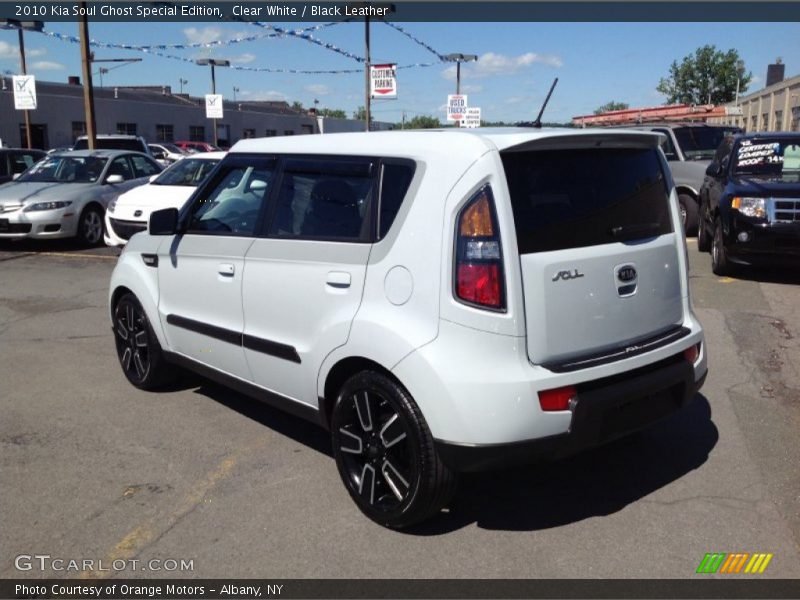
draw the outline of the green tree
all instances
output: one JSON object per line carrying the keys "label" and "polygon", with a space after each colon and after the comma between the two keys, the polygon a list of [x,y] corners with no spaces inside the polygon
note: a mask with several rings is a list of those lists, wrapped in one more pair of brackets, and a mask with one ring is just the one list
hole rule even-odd
{"label": "green tree", "polygon": [[304,111],[304,108],[302,102],[297,101],[293,101],[291,105],[291,109],[298,111]]}
{"label": "green tree", "polygon": [[612,111],[625,110],[629,108],[629,104],[622,102],[617,102],[613,100],[597,108],[594,112],[595,115],[597,115]]}
{"label": "green tree", "polygon": [[737,79],[740,84],[740,94],[746,91],[752,78],[752,73],[745,70],[743,62],[734,48],[724,52],[712,45],[706,45],[695,50],[694,54],[690,54],[683,58],[681,62],[674,61],[670,67],[669,77],[661,79],[656,90],[667,96],[667,103],[702,104],[722,104],[733,101],[736,95]]}
{"label": "green tree", "polygon": [[[358,120],[364,121],[366,118],[366,108],[363,106],[359,106],[356,111],[353,112],[353,119]],[[370,113],[370,122],[374,121],[374,116]]]}
{"label": "green tree", "polygon": [[323,109],[318,109],[317,113],[319,116],[333,118],[346,119],[347,117],[346,112],[341,109],[333,109],[321,108]]}
{"label": "green tree", "polygon": [[[442,126],[438,118],[425,115],[418,115],[405,122],[404,129],[428,129],[441,128]],[[403,127],[401,123],[397,128]]]}

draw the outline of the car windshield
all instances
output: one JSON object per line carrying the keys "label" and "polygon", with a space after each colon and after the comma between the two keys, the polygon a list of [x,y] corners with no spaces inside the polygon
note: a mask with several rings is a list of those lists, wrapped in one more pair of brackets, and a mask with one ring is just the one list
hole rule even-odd
{"label": "car windshield", "polygon": [[714,158],[717,148],[726,136],[741,131],[736,128],[730,127],[677,127],[672,130],[684,155],[687,160],[709,160]]}
{"label": "car windshield", "polygon": [[196,187],[204,180],[220,160],[214,159],[203,159],[188,157],[180,160],[167,169],[152,182],[152,184],[159,185],[182,186],[189,186]]}
{"label": "car windshield", "polygon": [[30,182],[85,183],[92,183],[97,181],[101,175],[108,159],[94,156],[83,157],[69,156],[51,156],[37,163],[22,175],[17,181]]}
{"label": "car windshield", "polygon": [[800,138],[760,137],[758,139],[742,140],[733,153],[733,174],[752,178],[776,180],[795,183],[800,181]]}

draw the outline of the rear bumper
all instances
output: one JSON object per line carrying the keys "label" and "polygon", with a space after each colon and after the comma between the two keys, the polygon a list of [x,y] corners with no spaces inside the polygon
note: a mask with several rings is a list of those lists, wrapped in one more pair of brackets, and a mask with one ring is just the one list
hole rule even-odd
{"label": "rear bumper", "polygon": [[646,427],[676,412],[689,403],[705,381],[706,372],[696,381],[694,367],[685,361],[680,354],[652,365],[620,375],[578,385],[578,401],[573,411],[569,430],[565,433],[548,437],[505,444],[469,445],[435,440],[436,448],[443,462],[456,471],[477,471],[523,464],[566,456],[613,440]]}

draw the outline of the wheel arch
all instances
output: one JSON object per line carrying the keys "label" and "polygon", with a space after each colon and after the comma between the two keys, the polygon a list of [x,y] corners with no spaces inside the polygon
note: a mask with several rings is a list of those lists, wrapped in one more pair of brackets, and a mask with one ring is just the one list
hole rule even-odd
{"label": "wheel arch", "polygon": [[693,198],[695,202],[699,203],[699,193],[693,188],[687,185],[683,184],[676,184],[675,188],[678,195],[687,195]]}
{"label": "wheel arch", "polygon": [[323,396],[319,398],[320,419],[325,427],[329,429],[332,408],[339,390],[350,377],[362,371],[369,370],[374,371],[386,376],[405,388],[401,381],[387,368],[374,360],[360,356],[349,356],[338,361],[332,366],[325,376]]}

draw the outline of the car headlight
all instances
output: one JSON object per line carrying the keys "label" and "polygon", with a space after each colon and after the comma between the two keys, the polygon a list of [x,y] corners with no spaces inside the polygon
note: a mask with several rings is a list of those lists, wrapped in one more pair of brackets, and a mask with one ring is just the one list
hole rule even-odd
{"label": "car headlight", "polygon": [[65,208],[72,205],[72,201],[51,201],[49,202],[40,202],[29,205],[24,208],[24,212],[42,211],[49,210],[53,210]]}
{"label": "car headlight", "polygon": [[731,207],[737,210],[742,214],[749,217],[762,218],[766,218],[766,211],[767,201],[765,198],[743,197],[734,197],[732,201]]}
{"label": "car headlight", "polygon": [[113,199],[108,205],[106,210],[110,213],[114,212],[117,201],[117,199]]}

